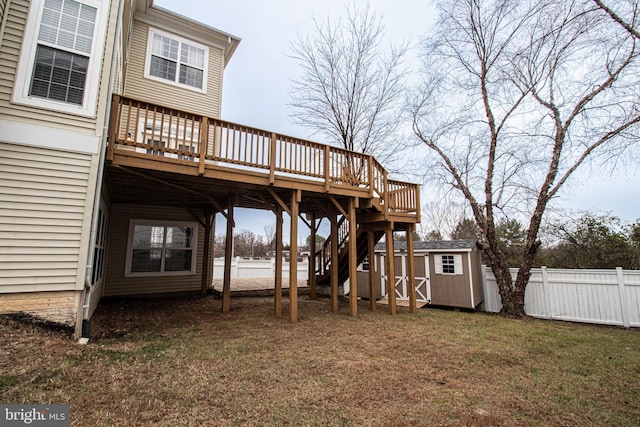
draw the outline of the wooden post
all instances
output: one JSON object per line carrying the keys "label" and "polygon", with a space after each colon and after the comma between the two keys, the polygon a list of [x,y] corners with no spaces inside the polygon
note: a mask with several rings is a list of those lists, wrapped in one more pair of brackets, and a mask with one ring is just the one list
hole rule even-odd
{"label": "wooden post", "polygon": [[[110,115],[109,120],[109,140],[108,142],[106,159],[112,162],[114,150],[117,138],[119,134],[119,129],[120,105],[119,107],[120,99],[120,95],[115,94],[112,99]],[[125,136],[126,138],[126,131]]]}
{"label": "wooden post", "polygon": [[309,272],[309,276],[310,298],[315,300],[316,296],[316,233],[317,230],[316,225],[316,221],[315,214],[311,212],[310,242],[309,246],[310,250],[310,255],[308,265]]}
{"label": "wooden post", "polygon": [[386,264],[387,276],[387,289],[389,312],[392,316],[396,314],[396,301],[395,278],[395,260],[393,236],[393,231],[391,225],[385,230],[386,250],[386,258],[387,266]]}
{"label": "wooden post", "polygon": [[416,313],[416,293],[415,278],[414,255],[414,251],[413,232],[415,225],[409,224],[406,231],[407,235],[406,238],[407,248],[407,282],[409,289],[409,293],[410,313]]}
{"label": "wooden post", "polygon": [[375,182],[373,168],[373,157],[369,155],[370,156],[367,156],[368,161],[368,165],[369,191],[369,197],[372,198],[374,197],[374,192]]}
{"label": "wooden post", "polygon": [[338,227],[337,214],[333,214],[331,220],[331,245],[330,266],[331,306],[332,312],[336,314],[339,310],[338,297],[338,286],[339,288],[338,280]]}
{"label": "wooden post", "polygon": [[270,155],[269,166],[269,180],[270,184],[274,184],[275,180],[275,173],[276,159],[277,133],[272,133],[269,146],[270,150],[269,155]]}
{"label": "wooden post", "polygon": [[330,149],[329,145],[325,145],[324,150],[324,179],[325,191],[328,192],[330,187]]}
{"label": "wooden post", "polygon": [[281,207],[277,206],[275,211],[276,217],[276,230],[275,237],[276,241],[275,268],[275,290],[274,313],[276,317],[282,317],[282,282],[283,260],[283,217],[282,215],[283,211]]}
{"label": "wooden post", "polygon": [[290,209],[291,213],[290,234],[290,252],[289,275],[289,323],[297,323],[298,319],[298,311],[297,302],[298,298],[297,281],[297,269],[298,264],[297,260],[298,250],[298,222],[299,206],[301,195],[301,191],[297,189],[292,191],[291,198],[291,205]]}
{"label": "wooden post", "polygon": [[209,286],[211,283],[211,267],[212,263],[211,250],[211,244],[212,240],[211,238],[213,226],[215,223],[215,212],[208,208],[205,211],[204,225],[205,231],[203,259],[201,290],[201,297],[206,297]]}
{"label": "wooden post", "polygon": [[375,275],[375,246],[374,231],[367,231],[368,247],[369,269],[368,275],[369,283],[370,307],[371,311],[376,311],[377,307],[376,301],[377,295],[376,296]]}
{"label": "wooden post", "polygon": [[209,118],[205,116],[202,116],[200,131],[199,146],[199,162],[198,173],[201,177],[205,172],[205,164],[206,156],[208,152],[208,124]]}
{"label": "wooden post", "polygon": [[234,210],[233,197],[230,197],[228,203],[227,224],[226,231],[225,254],[225,262],[223,284],[223,296],[222,313],[225,314],[229,313],[230,309],[230,293],[231,271],[233,244],[233,236],[234,222],[233,217]]}
{"label": "wooden post", "polygon": [[358,286],[357,279],[357,259],[358,255],[357,250],[357,228],[356,219],[355,198],[349,198],[348,204],[349,238],[348,242],[349,250],[349,282],[350,286],[349,293],[349,300],[350,316],[357,316],[357,290]]}

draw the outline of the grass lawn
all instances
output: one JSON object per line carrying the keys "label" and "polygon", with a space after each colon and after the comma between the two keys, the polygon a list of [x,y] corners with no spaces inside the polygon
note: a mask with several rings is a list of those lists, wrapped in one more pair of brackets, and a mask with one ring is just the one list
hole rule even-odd
{"label": "grass lawn", "polygon": [[200,299],[121,300],[104,303],[93,318],[91,344],[80,347],[66,333],[43,330],[4,318],[0,319],[0,403],[70,403],[72,426],[130,426],[307,425],[316,426],[496,425],[513,426],[640,426],[640,331],[530,319],[518,321],[485,314],[423,309],[413,316],[403,309],[393,318],[380,305],[377,313],[369,312],[366,301],[360,302],[358,318],[349,317],[346,303],[341,303],[340,314],[329,313],[329,300],[299,298],[300,323],[293,325],[272,316],[272,298],[234,298],[230,315],[220,315],[221,301],[211,297]]}

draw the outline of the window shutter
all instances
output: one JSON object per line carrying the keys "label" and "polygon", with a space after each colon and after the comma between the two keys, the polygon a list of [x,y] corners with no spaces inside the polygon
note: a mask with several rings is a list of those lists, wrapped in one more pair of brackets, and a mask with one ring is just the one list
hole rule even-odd
{"label": "window shutter", "polygon": [[462,260],[462,255],[454,255],[454,262],[455,274],[458,275],[462,275],[463,273]]}
{"label": "window shutter", "polygon": [[435,273],[438,274],[443,274],[442,263],[442,255],[434,255]]}

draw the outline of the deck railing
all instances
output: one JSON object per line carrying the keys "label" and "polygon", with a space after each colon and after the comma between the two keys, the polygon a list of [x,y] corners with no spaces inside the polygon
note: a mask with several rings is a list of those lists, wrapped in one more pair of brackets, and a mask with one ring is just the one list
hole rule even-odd
{"label": "deck railing", "polygon": [[410,183],[389,180],[385,169],[372,156],[328,145],[282,135],[221,120],[178,110],[118,95],[113,96],[108,157],[112,160],[115,149],[124,149],[183,162],[198,163],[200,173],[203,174],[207,165],[211,164],[257,171],[268,173],[272,184],[279,175],[287,175],[323,183],[326,191],[333,187],[345,187],[362,190],[370,197],[378,198],[380,206],[385,212],[406,214],[419,214],[419,185]]}

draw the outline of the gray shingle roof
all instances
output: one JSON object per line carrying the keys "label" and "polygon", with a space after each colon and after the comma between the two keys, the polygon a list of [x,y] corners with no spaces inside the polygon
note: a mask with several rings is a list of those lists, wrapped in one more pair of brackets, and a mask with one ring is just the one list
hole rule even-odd
{"label": "gray shingle roof", "polygon": [[[414,250],[465,250],[472,249],[477,244],[477,240],[468,239],[466,240],[440,241],[418,241],[414,242]],[[396,251],[400,250],[401,251],[406,250],[406,241],[394,241],[394,247]],[[382,242],[377,244],[375,248],[378,251],[385,251],[385,243]]]}

